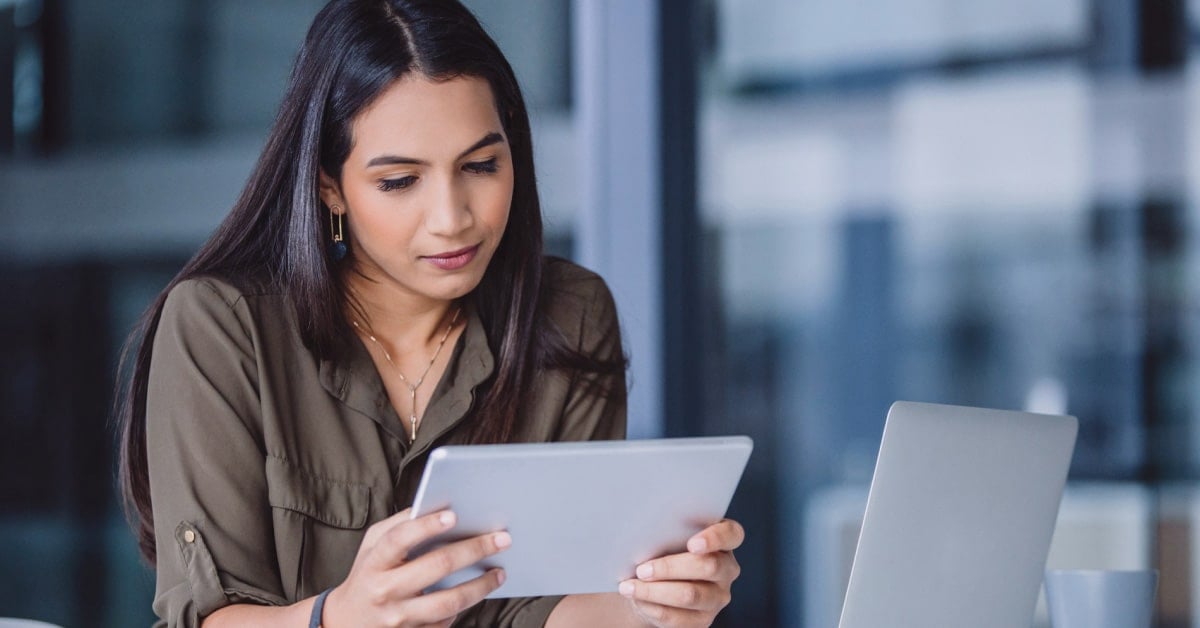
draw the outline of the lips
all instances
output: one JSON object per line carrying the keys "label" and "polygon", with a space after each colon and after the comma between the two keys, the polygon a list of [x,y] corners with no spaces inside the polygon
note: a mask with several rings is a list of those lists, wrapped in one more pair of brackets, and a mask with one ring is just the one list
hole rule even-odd
{"label": "lips", "polygon": [[445,270],[457,270],[467,265],[474,259],[481,245],[477,244],[471,246],[456,250],[423,257],[421,259],[425,260],[436,267]]}

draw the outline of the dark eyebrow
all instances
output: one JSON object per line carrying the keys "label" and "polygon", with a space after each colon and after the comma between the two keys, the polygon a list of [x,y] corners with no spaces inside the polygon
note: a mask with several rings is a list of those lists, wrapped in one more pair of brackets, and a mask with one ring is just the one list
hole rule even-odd
{"label": "dark eyebrow", "polygon": [[[414,158],[392,155],[384,155],[371,159],[367,164],[367,168],[383,165],[407,164],[428,165],[426,161]],[[504,138],[499,132],[492,132],[485,136],[470,147],[459,154],[456,159],[461,159],[478,150],[491,145],[504,142]]]}

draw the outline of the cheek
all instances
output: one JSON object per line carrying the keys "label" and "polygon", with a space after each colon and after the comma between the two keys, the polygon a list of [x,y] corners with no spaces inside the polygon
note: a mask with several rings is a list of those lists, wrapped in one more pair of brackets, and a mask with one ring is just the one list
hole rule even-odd
{"label": "cheek", "polygon": [[363,196],[355,199],[347,199],[350,206],[350,224],[352,234],[360,241],[372,243],[386,241],[388,246],[394,246],[397,242],[409,240],[416,228],[416,221],[412,218],[413,214],[384,199]]}
{"label": "cheek", "polygon": [[503,232],[507,224],[512,204],[513,186],[510,179],[506,185],[498,186],[488,201],[485,220],[494,231]]}
{"label": "cheek", "polygon": [[497,233],[503,233],[509,220],[511,204],[511,197],[506,197],[492,207],[485,218],[491,230]]}

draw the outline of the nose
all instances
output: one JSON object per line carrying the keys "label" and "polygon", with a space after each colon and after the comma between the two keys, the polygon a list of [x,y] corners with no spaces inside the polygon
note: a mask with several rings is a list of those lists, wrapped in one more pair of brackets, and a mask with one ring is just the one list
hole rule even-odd
{"label": "nose", "polygon": [[433,187],[434,192],[429,200],[425,214],[425,225],[428,232],[434,235],[450,238],[460,235],[473,225],[474,218],[470,207],[469,196],[466,192],[464,184],[455,177],[448,177]]}

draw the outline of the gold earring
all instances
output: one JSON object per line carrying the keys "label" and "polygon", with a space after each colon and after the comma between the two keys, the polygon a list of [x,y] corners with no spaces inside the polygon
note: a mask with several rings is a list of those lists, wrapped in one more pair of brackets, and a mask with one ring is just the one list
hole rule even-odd
{"label": "gold earring", "polygon": [[330,215],[332,242],[329,248],[329,255],[336,261],[340,261],[345,258],[348,252],[348,248],[344,239],[342,219],[342,207],[335,205],[331,207]]}

